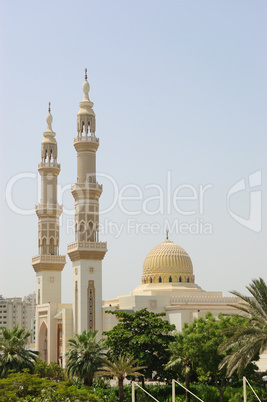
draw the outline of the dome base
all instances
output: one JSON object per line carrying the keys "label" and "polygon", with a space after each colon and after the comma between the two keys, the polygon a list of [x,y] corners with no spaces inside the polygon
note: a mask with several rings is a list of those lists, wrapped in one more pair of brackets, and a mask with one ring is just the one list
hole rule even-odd
{"label": "dome base", "polygon": [[168,292],[171,293],[204,292],[202,288],[196,284],[194,283],[177,283],[170,282],[166,283],[152,283],[139,285],[138,287],[131,292],[131,294],[146,294],[146,293],[151,295],[156,293],[156,294]]}

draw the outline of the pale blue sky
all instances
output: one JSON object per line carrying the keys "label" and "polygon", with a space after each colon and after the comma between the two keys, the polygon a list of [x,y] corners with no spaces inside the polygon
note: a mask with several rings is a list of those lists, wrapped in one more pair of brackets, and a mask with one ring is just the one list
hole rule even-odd
{"label": "pale blue sky", "polygon": [[[266,218],[267,82],[267,54],[266,1],[108,1],[5,1],[0,2],[1,28],[1,181],[3,195],[1,199],[1,293],[6,297],[26,295],[35,289],[35,275],[31,265],[31,257],[37,254],[37,218],[34,214],[23,216],[13,212],[6,203],[4,195],[6,187],[14,175],[28,173],[36,174],[48,103],[52,101],[53,128],[57,135],[61,168],[59,183],[62,187],[76,182],[76,154],[72,144],[76,133],[76,116],[82,96],[82,85],[86,66],[91,89],[90,95],[97,118],[97,133],[101,145],[97,154],[97,169],[102,174],[109,175],[116,181],[119,191],[128,184],[137,186],[143,194],[142,200],[124,203],[125,209],[136,211],[155,194],[155,186],[162,188],[165,199],[167,190],[166,177],[171,174],[172,193],[183,183],[197,189],[208,184],[211,188],[205,193],[203,214],[183,215],[172,208],[169,212],[165,201],[162,214],[129,216],[117,205],[108,213],[101,216],[100,221],[123,226],[119,238],[106,231],[100,237],[107,242],[109,251],[103,262],[103,297],[109,298],[128,293],[140,284],[143,261],[149,250],[164,239],[164,223],[208,223],[212,228],[211,235],[170,233],[170,239],[184,247],[192,259],[197,283],[206,290],[222,290],[225,294],[232,289],[243,291],[252,278],[262,276],[266,281],[267,246]],[[227,192],[238,181],[260,170],[263,184],[255,189],[262,191],[262,230],[258,233],[243,226],[230,216],[226,203]],[[14,186],[12,199],[22,209],[31,209],[38,201],[37,180],[23,179]],[[249,191],[242,191],[231,199],[230,207],[234,214],[249,218]],[[60,252],[64,255],[68,243],[75,239],[69,228],[71,216],[64,214],[62,219]],[[63,272],[63,301],[71,302],[71,264],[69,260]],[[113,201],[112,186],[105,178],[98,178],[105,185],[100,207],[105,208]],[[138,228],[145,223],[160,225],[156,234],[142,234]],[[181,209],[189,211],[197,207],[197,201],[180,202]],[[67,190],[63,197],[64,206],[71,208],[74,201]],[[150,202],[150,210],[156,211],[158,204]]]}

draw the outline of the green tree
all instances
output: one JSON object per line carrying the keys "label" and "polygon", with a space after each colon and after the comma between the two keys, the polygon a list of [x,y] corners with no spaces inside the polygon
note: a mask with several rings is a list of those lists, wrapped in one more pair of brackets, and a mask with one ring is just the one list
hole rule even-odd
{"label": "green tree", "polygon": [[[225,353],[219,352],[218,348],[226,338],[225,329],[232,328],[233,330],[238,326],[243,326],[247,323],[244,317],[236,317],[219,315],[217,320],[211,313],[207,313],[205,317],[196,319],[190,324],[185,324],[181,334],[178,334],[175,342],[171,347],[172,357],[167,367],[172,367],[177,363],[184,364],[188,369],[188,378],[194,368],[200,380],[205,382],[214,384],[217,388],[221,402],[223,400],[223,395],[229,383],[229,377],[227,377],[225,369],[221,370],[219,368],[220,364],[225,356]],[[187,401],[191,400],[188,395]]]}
{"label": "green tree", "polygon": [[138,371],[145,368],[144,366],[135,366],[137,362],[137,359],[134,359],[131,355],[118,355],[118,358],[113,357],[113,360],[105,360],[101,370],[98,374],[102,376],[115,377],[118,379],[119,393],[119,402],[123,402],[124,398],[123,382],[126,376],[133,376],[135,377],[143,375]]}
{"label": "green tree", "polygon": [[169,361],[170,353],[168,347],[170,343],[174,340],[174,336],[170,333],[175,330],[175,326],[171,324],[166,320],[161,319],[165,316],[165,313],[155,313],[147,311],[147,309],[143,309],[133,313],[128,313],[124,311],[108,311],[108,313],[116,315],[120,322],[111,330],[103,333],[107,336],[105,344],[109,349],[108,355],[112,360],[112,356],[118,356],[121,354],[131,354],[138,362],[139,366],[147,366],[143,371],[146,378],[152,378],[152,374],[155,374],[154,378],[164,380],[168,375],[163,366]]}
{"label": "green tree", "polygon": [[232,306],[238,309],[241,313],[235,315],[238,317],[246,316],[248,322],[246,326],[238,326],[235,328],[229,328],[226,332],[228,337],[220,347],[220,351],[228,353],[220,364],[221,369],[227,367],[227,375],[230,375],[236,371],[239,375],[250,362],[258,360],[259,356],[267,347],[267,286],[263,279],[259,278],[260,279],[254,279],[250,285],[246,287],[252,296],[243,295],[236,291],[230,292],[234,295],[240,298],[241,300],[238,306]]}
{"label": "green tree", "polygon": [[40,359],[38,359],[35,364],[35,369],[34,371],[39,377],[43,378],[47,378],[51,380],[59,382],[62,381],[66,380],[66,377],[65,370],[55,362],[47,363],[43,361]]}
{"label": "green tree", "polygon": [[70,346],[70,350],[66,354],[67,358],[67,362],[66,367],[67,374],[73,377],[77,377],[85,382],[84,384],[91,387],[95,373],[100,369],[98,368],[102,365],[104,353],[103,352],[104,348],[103,344],[103,340],[96,341],[97,331],[91,331],[86,332],[85,330],[80,334],[75,334],[73,339],[68,340],[68,345]]}
{"label": "green tree", "polygon": [[18,328],[20,327],[16,326],[11,329],[3,328],[0,329],[0,377],[5,377],[10,370],[17,372],[21,371],[26,368],[30,370],[30,372],[34,372],[34,363],[37,359],[38,352],[26,349],[26,345],[31,334],[31,331],[27,331],[24,327]]}

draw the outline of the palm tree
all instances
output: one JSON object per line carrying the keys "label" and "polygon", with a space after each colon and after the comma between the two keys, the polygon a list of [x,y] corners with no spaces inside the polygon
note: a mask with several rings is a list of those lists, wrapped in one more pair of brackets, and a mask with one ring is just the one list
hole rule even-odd
{"label": "palm tree", "polygon": [[114,358],[111,360],[105,360],[101,371],[97,374],[100,376],[116,377],[118,379],[119,391],[119,402],[123,402],[124,397],[123,382],[127,375],[136,377],[144,375],[138,372],[146,366],[135,366],[138,360],[133,358],[132,356],[122,354],[118,356],[118,359]]}
{"label": "palm tree", "polygon": [[104,347],[103,344],[103,340],[96,341],[97,331],[89,330],[88,332],[84,330],[81,334],[74,334],[74,338],[68,340],[68,345],[70,346],[70,350],[66,353],[67,359],[67,365],[66,363],[67,374],[73,377],[74,376],[84,381],[84,384],[88,386],[92,386],[93,379],[95,374],[103,363],[103,358],[104,354],[103,351]]}
{"label": "palm tree", "polygon": [[178,333],[174,342],[170,343],[169,350],[171,354],[171,358],[165,367],[166,370],[173,369],[178,371],[178,373],[180,372],[185,379],[186,395],[186,402],[190,402],[190,393],[186,390],[190,390],[190,381],[193,371],[193,362],[191,353],[190,349],[186,344],[186,336],[182,333]]}
{"label": "palm tree", "polygon": [[247,325],[230,328],[224,332],[230,336],[219,348],[219,352],[231,352],[223,360],[219,367],[220,368],[227,367],[227,375],[231,375],[235,370],[240,375],[242,371],[252,361],[257,359],[260,353],[262,353],[267,347],[267,286],[263,279],[259,278],[260,279],[254,279],[250,285],[246,287],[252,296],[243,295],[236,291],[230,292],[235,296],[239,297],[241,301],[238,306],[232,306],[239,310],[242,313],[235,316],[243,317],[245,316],[248,320]]}
{"label": "palm tree", "polygon": [[37,359],[38,352],[27,349],[25,347],[31,334],[31,331],[27,331],[24,327],[18,328],[20,327],[16,326],[11,329],[3,328],[0,329],[0,377],[5,377],[10,369],[18,372],[26,368],[31,372],[35,371],[34,370],[34,364]]}

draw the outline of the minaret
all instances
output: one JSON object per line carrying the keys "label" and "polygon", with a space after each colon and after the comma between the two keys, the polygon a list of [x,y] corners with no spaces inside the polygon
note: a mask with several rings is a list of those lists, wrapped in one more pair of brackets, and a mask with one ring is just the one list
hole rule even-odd
{"label": "minaret", "polygon": [[36,301],[37,305],[42,305],[48,303],[61,303],[61,272],[65,266],[66,260],[65,256],[59,254],[59,218],[62,212],[62,206],[58,205],[57,198],[57,178],[60,172],[60,166],[57,162],[57,142],[55,138],[55,134],[52,129],[52,116],[49,102],[48,114],[46,118],[47,128],[43,134],[44,138],[41,144],[41,162],[38,166],[38,170],[41,177],[41,202],[35,207],[38,218],[38,245],[39,251],[38,256],[32,258],[32,265],[36,273],[37,284],[36,293]]}
{"label": "minaret", "polygon": [[71,191],[75,201],[75,242],[70,244],[67,252],[73,263],[73,312],[74,332],[79,333],[84,330],[89,330],[93,329],[98,331],[98,336],[102,337],[102,261],[107,251],[107,244],[99,241],[99,201],[102,191],[102,185],[99,185],[96,180],[96,152],[99,146],[99,140],[95,135],[96,126],[95,121],[95,114],[93,110],[93,104],[89,98],[89,92],[90,88],[87,78],[87,70],[85,70],[85,80],[83,84],[83,100],[79,103],[80,109],[77,116],[77,136],[74,140],[74,144],[77,154],[77,183],[71,186]]}

